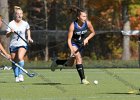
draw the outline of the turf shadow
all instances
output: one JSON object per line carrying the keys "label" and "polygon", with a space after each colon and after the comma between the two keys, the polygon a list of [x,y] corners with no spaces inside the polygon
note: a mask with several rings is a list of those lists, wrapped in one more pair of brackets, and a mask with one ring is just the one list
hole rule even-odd
{"label": "turf shadow", "polygon": [[61,83],[32,83],[32,85],[61,85]]}
{"label": "turf shadow", "polygon": [[68,84],[56,83],[32,83],[32,85],[70,85],[72,84]]}
{"label": "turf shadow", "polygon": [[0,81],[0,83],[9,83],[5,81],[4,81]]}
{"label": "turf shadow", "polygon": [[113,92],[115,93],[99,93],[102,94],[120,94],[129,95],[133,94],[140,95],[140,94],[136,93],[129,93],[125,92],[127,93],[123,92],[125,93]]}

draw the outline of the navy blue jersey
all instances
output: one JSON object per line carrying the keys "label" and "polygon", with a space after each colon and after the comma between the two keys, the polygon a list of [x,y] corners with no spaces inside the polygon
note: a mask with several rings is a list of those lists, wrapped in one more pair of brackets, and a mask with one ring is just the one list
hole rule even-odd
{"label": "navy blue jersey", "polygon": [[85,34],[87,33],[88,29],[87,22],[83,23],[82,27],[80,28],[79,29],[78,24],[75,20],[74,23],[74,29],[72,38],[72,42],[77,43],[82,43],[85,38]]}

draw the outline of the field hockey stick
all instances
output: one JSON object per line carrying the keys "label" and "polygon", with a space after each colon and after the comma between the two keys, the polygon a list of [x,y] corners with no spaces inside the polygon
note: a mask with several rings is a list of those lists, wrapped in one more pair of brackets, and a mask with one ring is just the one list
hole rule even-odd
{"label": "field hockey stick", "polygon": [[0,54],[5,58],[11,62],[13,64],[19,68],[30,77],[34,77],[35,75],[35,73],[30,73],[18,64],[12,60],[10,59],[4,54],[0,51]]}
{"label": "field hockey stick", "polygon": [[72,57],[84,47],[84,43],[83,42],[80,46],[70,57]]}
{"label": "field hockey stick", "polygon": [[[17,35],[28,45],[28,42],[16,32],[15,31],[13,32]],[[6,26],[12,30],[12,29],[2,18],[1,20]]]}
{"label": "field hockey stick", "polygon": [[[75,54],[81,50],[84,46],[83,42],[80,47],[72,54],[71,53],[70,57],[68,57],[67,61],[62,65],[67,66],[71,65],[72,66],[74,62],[75,57],[74,56]],[[60,69],[61,72],[62,68],[62,66]]]}

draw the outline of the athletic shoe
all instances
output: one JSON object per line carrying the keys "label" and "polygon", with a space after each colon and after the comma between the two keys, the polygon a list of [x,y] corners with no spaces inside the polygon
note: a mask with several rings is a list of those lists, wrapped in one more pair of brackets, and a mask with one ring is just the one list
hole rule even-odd
{"label": "athletic shoe", "polygon": [[17,83],[20,82],[19,77],[16,77],[15,80]]}
{"label": "athletic shoe", "polygon": [[85,79],[83,79],[81,83],[82,84],[84,84],[87,85],[91,83]]}
{"label": "athletic shoe", "polygon": [[58,59],[54,59],[52,62],[51,67],[51,71],[55,71],[56,67],[58,66],[56,62],[57,60]]}
{"label": "athletic shoe", "polygon": [[127,93],[129,94],[133,94],[140,95],[140,89],[136,90],[137,89],[133,90],[132,90]]}
{"label": "athletic shoe", "polygon": [[19,81],[22,82],[24,81],[24,77],[21,73],[19,76]]}

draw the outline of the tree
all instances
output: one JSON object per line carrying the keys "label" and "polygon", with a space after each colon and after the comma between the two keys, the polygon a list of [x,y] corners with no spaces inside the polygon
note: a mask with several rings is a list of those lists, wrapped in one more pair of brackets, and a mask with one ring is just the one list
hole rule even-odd
{"label": "tree", "polygon": [[[48,34],[46,32],[46,42],[45,55],[45,61],[48,61],[48,57],[49,53],[48,50],[49,52],[48,47]],[[46,29],[47,31],[48,23],[47,25],[48,19],[48,18],[47,14],[48,16],[47,11],[47,2],[48,1],[44,0],[44,5],[45,11],[46,23]]]}
{"label": "tree", "polygon": [[[123,1],[122,2],[122,8],[123,6],[122,10],[123,24],[124,22],[123,29],[125,31],[129,31],[130,29],[130,23],[128,13],[128,2],[129,1],[125,0]],[[125,60],[129,60],[130,58],[130,45],[129,47],[130,37],[128,35],[124,35],[123,38],[123,50],[122,59]]]}
{"label": "tree", "polygon": [[[123,23],[124,23],[123,28],[124,31],[130,31],[132,28],[132,30],[137,29],[139,29],[138,25],[139,23],[138,19],[137,21],[136,19],[133,15],[135,14],[133,13],[136,13],[138,17],[139,13],[139,9],[136,8],[140,7],[135,5],[139,3],[140,3],[139,0],[128,0],[130,1],[126,0],[123,0],[122,3],[122,7],[123,7],[122,11]],[[129,60],[131,55],[130,52],[130,43],[129,45],[130,41],[130,36],[124,35],[123,38],[123,51],[122,60]],[[134,27],[133,28],[133,24],[134,22],[136,26]],[[134,20],[135,19],[137,23],[137,26]],[[131,18],[128,17],[131,16]],[[128,13],[129,11],[129,15]],[[133,23],[132,21],[133,19]],[[130,22],[131,20],[131,24]]]}
{"label": "tree", "polygon": [[[0,13],[3,17],[6,22],[9,22],[9,18],[8,9],[8,0],[0,0]],[[6,36],[4,35],[5,36],[1,36],[1,42],[7,51],[8,51],[8,47],[9,42],[8,38],[6,42],[5,40]],[[5,31],[6,27],[7,26],[3,24],[3,25],[1,29],[1,30]]]}
{"label": "tree", "polygon": [[31,29],[34,30],[42,30],[46,29],[46,20],[45,19],[46,15],[45,17],[46,12],[45,9],[46,5],[44,3],[47,1],[45,0],[30,0],[32,1],[28,1],[28,6],[29,10],[28,8],[28,14],[29,16],[28,17],[30,21]]}

